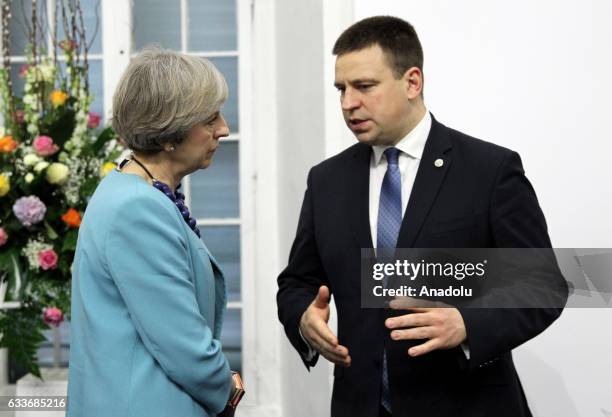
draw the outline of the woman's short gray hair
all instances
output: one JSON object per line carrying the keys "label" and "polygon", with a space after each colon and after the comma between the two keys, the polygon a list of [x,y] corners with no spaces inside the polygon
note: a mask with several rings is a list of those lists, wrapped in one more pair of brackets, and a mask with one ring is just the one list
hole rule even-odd
{"label": "woman's short gray hair", "polygon": [[147,153],[156,153],[162,150],[165,143],[176,144],[181,143],[189,129],[199,123],[207,121],[216,113],[227,98],[228,90],[225,79],[212,63],[204,58],[191,56],[160,48],[156,46],[150,46],[142,50],[130,63],[120,80],[113,97],[112,128],[131,150]]}

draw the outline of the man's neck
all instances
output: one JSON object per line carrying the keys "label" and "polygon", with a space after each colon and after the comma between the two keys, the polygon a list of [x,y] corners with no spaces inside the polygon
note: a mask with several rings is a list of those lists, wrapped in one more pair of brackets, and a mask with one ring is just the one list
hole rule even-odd
{"label": "man's neck", "polygon": [[391,146],[395,146],[404,138],[414,130],[418,124],[422,121],[425,116],[427,110],[423,102],[421,101],[414,106],[410,113],[409,119],[404,129],[403,130],[394,141]]}

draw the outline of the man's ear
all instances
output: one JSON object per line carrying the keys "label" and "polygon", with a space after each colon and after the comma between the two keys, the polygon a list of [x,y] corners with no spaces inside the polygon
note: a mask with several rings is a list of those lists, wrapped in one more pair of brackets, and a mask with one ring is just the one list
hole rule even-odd
{"label": "man's ear", "polygon": [[423,74],[421,70],[417,67],[411,67],[403,74],[402,79],[404,80],[407,98],[409,99],[413,99],[420,96],[423,88]]}

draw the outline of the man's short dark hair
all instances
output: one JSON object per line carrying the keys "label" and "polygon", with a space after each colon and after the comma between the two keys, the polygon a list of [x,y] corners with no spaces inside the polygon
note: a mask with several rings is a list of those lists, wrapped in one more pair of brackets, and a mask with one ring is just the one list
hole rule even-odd
{"label": "man's short dark hair", "polygon": [[411,24],[399,18],[390,16],[376,16],[367,18],[355,23],[344,31],[337,40],[333,48],[333,54],[339,56],[344,54],[361,50],[378,44],[385,54],[389,64],[396,78],[400,78],[409,68],[416,67],[423,71],[423,51],[415,29]]}

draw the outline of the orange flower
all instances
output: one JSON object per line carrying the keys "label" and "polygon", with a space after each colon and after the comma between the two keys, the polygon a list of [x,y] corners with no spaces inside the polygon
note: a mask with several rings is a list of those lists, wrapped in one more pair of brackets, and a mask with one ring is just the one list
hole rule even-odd
{"label": "orange flower", "polygon": [[8,135],[1,138],[0,139],[0,152],[5,153],[10,153],[15,150],[17,146],[17,142],[9,135]]}
{"label": "orange flower", "polygon": [[81,217],[78,211],[73,208],[70,208],[61,218],[68,226],[73,228],[77,228],[80,226],[81,222]]}
{"label": "orange flower", "polygon": [[64,105],[68,97],[68,94],[60,90],[54,90],[50,95],[50,99],[54,107],[58,107]]}

